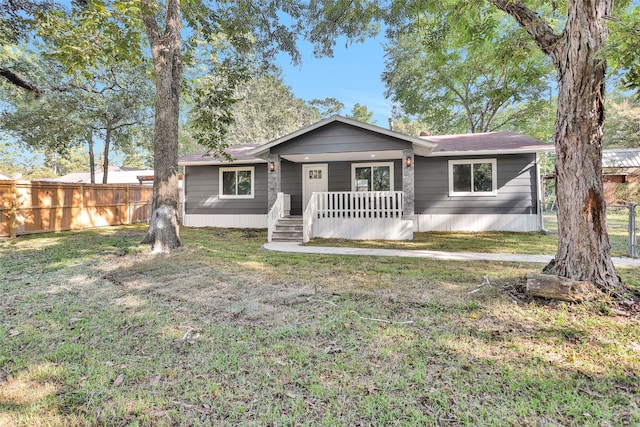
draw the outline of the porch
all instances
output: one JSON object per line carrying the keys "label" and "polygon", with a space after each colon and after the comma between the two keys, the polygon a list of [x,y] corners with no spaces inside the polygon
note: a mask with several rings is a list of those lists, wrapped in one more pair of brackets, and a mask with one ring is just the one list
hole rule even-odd
{"label": "porch", "polygon": [[[346,192],[316,192],[312,193],[302,216],[301,226],[298,235],[299,240],[306,242],[315,237],[324,238],[338,238],[358,240],[410,240],[413,236],[413,217],[405,217],[405,196],[403,191],[396,191]],[[291,224],[289,196],[279,191],[276,200],[268,215],[268,242],[277,240],[278,229],[283,227],[282,223]]]}

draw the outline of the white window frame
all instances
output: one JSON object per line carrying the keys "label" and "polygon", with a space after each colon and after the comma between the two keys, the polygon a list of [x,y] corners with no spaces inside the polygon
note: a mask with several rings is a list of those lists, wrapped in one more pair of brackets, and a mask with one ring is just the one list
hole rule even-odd
{"label": "white window frame", "polygon": [[[219,191],[218,195],[219,199],[251,199],[255,198],[255,167],[252,166],[248,167],[219,167]],[[251,171],[251,194],[245,195],[223,195],[223,172],[236,172],[236,192],[237,190],[237,173],[243,171]]]}
{"label": "white window frame", "polygon": [[[448,160],[448,167],[449,191],[449,196],[460,196],[489,197],[493,197],[497,196],[497,158],[488,158],[486,159],[470,159]],[[473,179],[473,171],[471,175],[471,191],[466,192],[454,191],[454,185],[453,166],[463,164],[482,164],[484,163],[490,163],[492,168],[492,191],[488,192],[477,191],[473,191],[474,186]]]}
{"label": "white window frame", "polygon": [[[357,191],[356,174],[356,168],[368,167],[372,167],[388,166],[390,171],[390,188],[388,191],[394,191],[394,162],[376,162],[374,163],[352,163],[351,173],[352,183],[352,190],[353,192]],[[387,190],[370,190],[373,191],[385,191]],[[372,171],[372,177],[373,175],[373,169]]]}

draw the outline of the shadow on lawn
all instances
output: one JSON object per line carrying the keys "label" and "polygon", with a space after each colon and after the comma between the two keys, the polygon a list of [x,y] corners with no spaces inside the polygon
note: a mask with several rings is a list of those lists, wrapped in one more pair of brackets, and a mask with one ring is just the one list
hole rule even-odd
{"label": "shadow on lawn", "polygon": [[[514,305],[504,297],[504,287],[518,283],[527,267],[511,264],[463,263],[420,260],[276,255],[260,249],[261,234],[254,237],[228,232],[215,241],[211,232],[196,236],[185,232],[185,247],[167,256],[149,256],[137,245],[144,231],[135,229],[112,235],[80,233],[66,242],[44,240],[51,252],[16,245],[7,268],[13,279],[0,285],[4,297],[0,303],[0,367],[12,376],[0,389],[0,419],[35,425],[191,425],[196,424],[321,425],[514,425],[632,425],[640,422],[637,382],[640,372],[637,355],[638,331],[633,319],[606,318],[580,306]],[[43,275],[30,272],[21,278],[18,263],[38,262]],[[490,283],[480,286],[487,269],[491,269]],[[68,259],[60,261],[51,255],[67,251]]]}

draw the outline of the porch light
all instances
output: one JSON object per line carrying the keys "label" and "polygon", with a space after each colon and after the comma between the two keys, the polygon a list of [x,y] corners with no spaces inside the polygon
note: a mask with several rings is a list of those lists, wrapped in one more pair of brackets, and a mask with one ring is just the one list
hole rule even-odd
{"label": "porch light", "polygon": [[412,158],[410,157],[406,157],[405,162],[406,167],[411,167],[412,163]]}
{"label": "porch light", "polygon": [[269,162],[269,171],[274,172],[275,170],[275,163],[273,162]]}

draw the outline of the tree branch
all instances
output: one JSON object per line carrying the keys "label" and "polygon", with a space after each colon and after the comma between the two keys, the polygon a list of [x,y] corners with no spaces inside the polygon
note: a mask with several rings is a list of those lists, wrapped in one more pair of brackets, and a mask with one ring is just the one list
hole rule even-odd
{"label": "tree branch", "polygon": [[1,67],[0,70],[0,76],[4,78],[8,81],[15,86],[22,88],[34,94],[37,99],[43,92],[42,90],[31,84],[18,75],[12,71],[6,68]]}
{"label": "tree branch", "polygon": [[147,36],[149,40],[150,47],[155,59],[156,53],[154,51],[158,46],[160,42],[160,38],[158,26],[154,14],[154,5],[152,0],[141,0],[141,19],[143,22]]}
{"label": "tree branch", "polygon": [[557,35],[549,25],[533,11],[523,4],[521,0],[491,0],[491,3],[499,9],[511,15],[527,32],[541,49],[546,54],[555,59],[557,55],[557,48],[562,40],[561,36]]}

